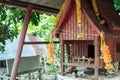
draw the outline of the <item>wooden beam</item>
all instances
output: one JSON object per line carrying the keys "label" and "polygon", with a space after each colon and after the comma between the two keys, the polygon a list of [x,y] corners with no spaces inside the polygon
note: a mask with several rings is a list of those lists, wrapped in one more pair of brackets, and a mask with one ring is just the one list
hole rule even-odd
{"label": "wooden beam", "polygon": [[[96,0],[96,1],[100,15],[105,21],[108,26],[109,29],[118,30],[120,30],[120,16],[119,16],[117,11],[115,9],[113,5],[113,0],[101,0],[103,1],[99,0]],[[106,5],[106,3],[107,3],[107,4]]]}
{"label": "wooden beam", "polygon": [[22,50],[23,48],[23,44],[25,39],[26,31],[27,33],[28,24],[30,20],[30,16],[32,11],[32,7],[34,6],[30,5],[27,7],[27,9],[26,14],[23,27],[22,28],[22,32],[20,36],[19,42],[17,50],[17,52],[14,62],[12,69],[11,76],[10,80],[16,80],[17,70],[18,72],[18,67],[20,62]]}
{"label": "wooden beam", "polygon": [[10,0],[4,0],[0,1],[0,3],[2,3],[3,5],[7,5],[12,7],[25,8],[26,10],[26,8],[29,4],[33,5],[33,10],[37,11],[38,12],[45,13],[43,12],[47,13],[56,14],[59,12],[59,9],[49,7],[41,5],[36,4],[23,1],[15,0],[14,1]]}
{"label": "wooden beam", "polygon": [[[50,41],[46,41],[40,42],[41,41],[36,41],[34,42],[24,42],[24,44],[48,44],[49,42]],[[52,43],[59,44],[59,41],[55,41]]]}
{"label": "wooden beam", "polygon": [[87,12],[86,13],[85,9],[82,9],[82,10],[85,15],[85,19],[86,17],[88,21],[91,26],[92,28],[93,26],[93,30],[94,28],[97,33],[98,34],[100,34],[100,31],[97,27],[97,26],[89,16]]}

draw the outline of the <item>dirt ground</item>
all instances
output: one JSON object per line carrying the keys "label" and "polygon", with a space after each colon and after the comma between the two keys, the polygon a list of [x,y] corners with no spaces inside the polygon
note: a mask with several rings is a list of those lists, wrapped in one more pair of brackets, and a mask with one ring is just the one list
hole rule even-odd
{"label": "dirt ground", "polygon": [[[41,74],[42,76],[42,80],[93,80],[91,79],[80,78],[76,78],[72,75],[69,75],[63,76],[59,74],[55,73],[57,74],[50,74],[52,75],[48,74]],[[105,76],[107,75],[99,75],[99,80],[120,80],[120,71],[119,69],[118,73],[112,74]],[[38,75],[38,73],[36,72],[32,74],[31,75],[31,79],[29,79],[29,75],[28,74],[24,75],[21,75],[21,78],[17,80],[39,80]],[[7,78],[1,79],[0,77],[0,80],[9,80]],[[91,77],[90,75],[89,77]]]}
{"label": "dirt ground", "polygon": [[[105,75],[101,75],[99,76],[99,80],[120,80],[120,69],[119,72],[114,74],[111,74],[107,76]],[[72,77],[68,76],[62,76],[58,74],[58,76],[57,74],[58,80],[93,80],[91,79],[80,78],[76,78],[71,76]]]}

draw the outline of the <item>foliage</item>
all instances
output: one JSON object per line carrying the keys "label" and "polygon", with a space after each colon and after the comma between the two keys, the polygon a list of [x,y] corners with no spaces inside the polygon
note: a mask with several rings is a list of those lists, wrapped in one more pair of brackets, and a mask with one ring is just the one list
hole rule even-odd
{"label": "foliage", "polygon": [[[38,26],[36,26],[32,32],[34,34],[39,34],[40,37],[47,41],[48,41],[50,36],[50,32],[52,28],[53,24],[55,20],[55,17],[53,15],[49,16],[45,14],[40,14],[40,21]],[[33,29],[33,26],[32,26],[30,27],[29,28],[29,29]]]}
{"label": "foliage", "polygon": [[[0,51],[4,51],[4,46],[6,45],[5,41],[9,39],[12,41],[15,38],[13,37],[17,37],[18,34],[22,32],[21,31],[22,28],[25,15],[25,11],[24,11],[17,9],[14,8],[14,9],[9,8],[5,6],[2,6],[0,9],[0,15],[1,13],[0,18]],[[40,14],[36,12],[33,12],[31,15],[30,22],[28,28],[28,33],[39,34],[39,36],[43,39],[48,41],[49,39],[50,34],[53,24],[55,20],[55,17],[53,15],[49,16],[45,14]],[[50,65],[47,65],[47,70],[50,74],[52,72],[57,72],[59,68],[60,67],[58,67],[54,64]],[[58,47],[60,46],[56,45],[54,46],[56,47],[55,52],[57,53],[59,52]],[[59,61],[58,58],[55,57],[55,62],[56,60]],[[57,56],[58,56],[58,54],[54,55]]]}
{"label": "foliage", "polygon": [[[0,51],[3,52],[5,50],[4,47],[6,44],[6,42],[5,41],[9,39],[10,40],[12,41],[14,38],[15,37],[17,37],[18,33],[18,29],[19,31],[18,26],[24,25],[23,24],[23,23],[25,15],[25,11],[23,11],[19,9],[14,9],[16,8],[12,9],[5,6],[0,6],[0,15],[1,13],[0,18]],[[40,18],[39,20],[39,14],[35,12],[31,14],[31,18],[30,21],[32,24],[33,25],[37,26],[39,23]]]}
{"label": "foliage", "polygon": [[46,71],[49,73],[55,73],[59,71],[59,66],[58,66],[55,64],[49,64],[51,65],[47,64],[46,67]]}
{"label": "foliage", "polygon": [[9,7],[2,6],[4,7],[0,8],[0,15],[1,13],[0,18],[0,51],[4,51],[4,45],[6,44],[5,41],[5,40],[10,39],[12,41],[15,36],[16,38],[18,33],[17,28],[17,23],[19,19],[15,17],[19,15],[15,14],[18,13],[14,11],[14,12],[13,14],[13,10],[8,8]]}
{"label": "foliage", "polygon": [[120,16],[120,0],[113,0],[113,4],[116,11],[117,10]]}

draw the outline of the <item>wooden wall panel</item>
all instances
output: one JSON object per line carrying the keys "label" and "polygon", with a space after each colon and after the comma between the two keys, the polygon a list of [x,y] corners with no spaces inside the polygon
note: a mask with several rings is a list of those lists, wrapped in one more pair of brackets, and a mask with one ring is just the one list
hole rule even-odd
{"label": "wooden wall panel", "polygon": [[[77,17],[76,10],[75,6],[73,6],[69,12],[68,11],[68,15],[67,15],[65,20],[63,24],[62,25],[61,33],[63,36],[63,40],[82,40],[84,39],[87,40],[85,39],[94,40],[95,38],[93,34],[97,34],[98,33],[93,31],[95,31],[93,27],[89,24],[87,19],[86,18],[84,14],[82,14],[82,26],[80,27],[77,26]],[[85,37],[80,39],[77,38],[77,35],[81,33],[84,32],[85,33]],[[76,4],[71,4],[73,5],[75,5]]]}
{"label": "wooden wall panel", "polygon": [[118,37],[117,40],[116,46],[116,50],[117,54],[116,53],[118,61],[120,61],[120,37]]}
{"label": "wooden wall panel", "polygon": [[[65,44],[66,47],[65,48],[67,50],[67,53],[68,55],[72,54],[72,57],[82,57],[82,56],[88,56],[89,52],[88,52],[88,45],[90,45],[93,44],[93,41],[87,41],[87,40],[84,40],[84,41],[83,40],[80,41],[80,40],[65,40],[63,41],[63,44]],[[68,49],[69,48],[69,49]],[[68,57],[69,57],[69,56]]]}

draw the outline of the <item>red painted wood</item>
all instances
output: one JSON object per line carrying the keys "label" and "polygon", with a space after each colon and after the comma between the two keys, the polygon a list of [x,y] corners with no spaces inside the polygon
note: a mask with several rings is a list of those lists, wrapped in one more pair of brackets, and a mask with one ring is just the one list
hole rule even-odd
{"label": "red painted wood", "polygon": [[95,76],[94,80],[98,80],[98,78],[99,72],[98,74],[99,70],[98,72],[99,64],[99,56],[98,55],[100,54],[99,49],[100,44],[99,44],[98,40],[99,42],[99,37],[97,36],[96,35],[94,43],[95,51],[95,71],[94,76]]}
{"label": "red painted wood", "polygon": [[68,60],[70,60],[70,44],[66,44],[66,49],[68,57]]}
{"label": "red painted wood", "polygon": [[[119,42],[120,42],[120,31],[113,30],[113,35],[111,32],[109,28],[108,29],[109,25],[106,24],[104,25],[99,24],[99,22],[95,15],[93,11],[90,2],[89,4],[89,0],[82,0],[82,27],[78,27],[77,24],[77,19],[76,10],[75,1],[72,1],[70,7],[71,5],[71,7],[68,12],[63,23],[62,23],[60,27],[61,30],[60,37],[61,35],[60,40],[64,42],[64,44],[71,44],[72,46],[70,48],[71,53],[72,57],[69,59],[68,57],[68,61],[72,61],[73,58],[77,56],[77,57],[88,56],[89,52],[88,51],[88,45],[90,44],[94,45],[95,49],[95,58],[94,67],[91,67],[95,69],[95,77],[96,75],[95,79],[97,80],[98,78],[98,69],[99,67],[103,67],[104,65],[104,61],[99,58],[100,52],[99,53],[100,49],[100,37],[99,35],[102,30],[105,34],[105,41],[110,47],[111,52],[113,60],[113,62],[120,61],[118,58],[120,57],[120,53],[117,53],[116,50],[116,43]],[[63,61],[63,65],[80,66],[82,66],[80,65],[82,64],[77,64],[73,62],[74,63],[64,63]],[[82,32],[86,33],[85,34],[85,37],[79,39],[78,40],[77,35]],[[86,68],[86,65],[82,65],[84,68],[85,66]],[[87,67],[89,67],[92,65],[87,65]],[[66,33],[68,34],[63,34]],[[68,52],[69,54],[69,51]]]}
{"label": "red painted wood", "polygon": [[[33,41],[29,42],[25,42],[23,43],[27,45],[32,44],[48,44],[50,42],[48,41]],[[59,44],[59,41],[53,41],[53,43],[58,44]]]}
{"label": "red painted wood", "polygon": [[[101,18],[102,16],[104,20],[105,19],[107,25],[110,25],[107,27],[112,28],[112,30],[117,30],[115,31],[119,30],[120,32],[120,17],[117,12],[114,8],[113,4],[113,0],[96,0],[97,5],[99,10],[99,12],[101,16]],[[106,3],[107,3],[107,4],[106,5]]]}
{"label": "red painted wood", "polygon": [[[65,22],[64,21],[61,27],[61,33],[63,33],[63,40],[78,40],[76,39],[81,40],[77,38],[77,35],[82,32],[84,32],[86,34],[97,34],[101,31],[97,30],[99,29],[95,27],[97,26],[89,19],[88,20],[89,16],[84,12],[84,9],[82,13],[83,13],[82,16],[82,27],[77,27],[77,17],[76,13],[75,2],[72,2],[72,6],[71,4],[72,7],[69,11],[67,17],[66,15],[67,19],[66,17]],[[90,39],[94,40],[94,37],[92,36],[84,36],[86,37],[81,39],[86,39],[90,38]],[[94,32],[95,31],[97,32]]]}
{"label": "red painted wood", "polygon": [[66,17],[67,14],[69,9],[70,9],[71,0],[66,0],[66,1],[62,15],[58,24],[57,27],[58,29],[60,27]]}
{"label": "red painted wood", "polygon": [[28,22],[29,24],[30,17],[32,10],[32,5],[29,5],[27,8],[26,14],[23,27],[22,30],[22,32],[20,36],[19,44],[17,49],[17,53],[15,58],[12,70],[10,80],[16,80],[16,78],[18,67],[20,62],[21,56],[22,51],[25,38],[26,33],[28,26]]}

